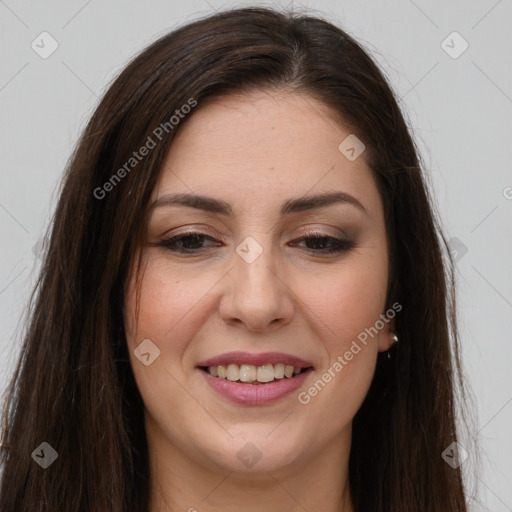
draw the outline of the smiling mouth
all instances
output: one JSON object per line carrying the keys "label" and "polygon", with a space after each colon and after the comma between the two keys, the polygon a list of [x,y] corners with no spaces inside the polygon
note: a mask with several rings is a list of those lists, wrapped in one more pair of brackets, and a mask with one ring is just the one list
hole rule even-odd
{"label": "smiling mouth", "polygon": [[312,367],[295,367],[291,365],[286,365],[281,362],[276,364],[255,365],[247,364],[235,364],[212,366],[201,366],[200,369],[219,379],[243,384],[256,385],[263,385],[277,382],[283,380],[287,380],[292,379],[303,373],[312,370]]}

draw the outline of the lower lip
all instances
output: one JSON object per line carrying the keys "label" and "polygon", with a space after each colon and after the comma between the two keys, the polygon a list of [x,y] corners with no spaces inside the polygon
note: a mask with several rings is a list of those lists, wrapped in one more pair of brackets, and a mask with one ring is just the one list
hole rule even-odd
{"label": "lower lip", "polygon": [[244,405],[261,405],[275,402],[287,396],[300,387],[313,369],[309,369],[294,377],[290,378],[284,378],[274,383],[256,385],[233,382],[226,379],[211,376],[207,371],[200,370],[207,382],[216,392],[237,404]]}

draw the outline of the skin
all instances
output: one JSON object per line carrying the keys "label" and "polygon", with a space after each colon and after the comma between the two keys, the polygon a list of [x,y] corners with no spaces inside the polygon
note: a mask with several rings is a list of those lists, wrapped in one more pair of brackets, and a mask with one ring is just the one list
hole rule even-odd
{"label": "skin", "polygon": [[[337,147],[350,133],[328,107],[311,97],[288,91],[261,91],[223,97],[199,106],[178,131],[150,201],[171,193],[192,193],[218,198],[230,204],[234,212],[230,218],[185,206],[164,206],[153,209],[147,228],[147,243],[141,248],[142,270],[138,319],[136,315],[136,274],[133,266],[127,281],[125,324],[132,368],[144,402],[151,471],[151,511],[232,511],[265,512],[316,510],[353,512],[348,486],[348,463],[353,419],[371,384],[378,352],[390,349],[393,321],[387,323],[319,393],[306,404],[300,404],[296,396],[320,378],[366,327],[373,326],[386,309],[389,257],[382,202],[371,170],[362,156],[350,162]],[[207,383],[196,363],[222,353],[237,350],[253,352],[279,351],[309,360],[315,369],[298,391],[274,403],[254,406],[236,405],[216,393]],[[341,203],[280,218],[279,209],[283,200],[341,190],[360,200],[366,211]],[[199,248],[195,255],[179,254],[156,244],[189,229],[211,236],[188,247]],[[324,246],[301,240],[314,229],[324,236],[348,237],[357,245],[345,252],[321,255]],[[234,250],[248,235],[254,238],[264,250],[254,262],[248,263]],[[160,356],[150,365],[141,364],[132,351],[147,338],[160,349]],[[248,469],[236,455],[250,441],[261,453],[261,459]]]}

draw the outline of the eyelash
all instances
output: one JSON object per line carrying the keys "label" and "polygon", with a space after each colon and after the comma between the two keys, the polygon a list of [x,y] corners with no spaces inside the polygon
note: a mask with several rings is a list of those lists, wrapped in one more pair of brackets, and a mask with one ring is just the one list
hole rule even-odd
{"label": "eyelash", "polygon": [[[315,254],[332,254],[345,252],[355,247],[355,243],[349,240],[334,237],[317,232],[311,232],[296,241],[301,242],[307,240],[331,240],[334,244],[331,248],[325,249],[305,249],[307,252]],[[173,249],[172,246],[176,243],[192,237],[198,237],[203,239],[216,240],[205,233],[190,231],[165,239],[161,240],[157,245],[165,248],[173,252],[185,254],[197,254],[204,248],[194,249],[186,249],[182,248],[178,249]]]}

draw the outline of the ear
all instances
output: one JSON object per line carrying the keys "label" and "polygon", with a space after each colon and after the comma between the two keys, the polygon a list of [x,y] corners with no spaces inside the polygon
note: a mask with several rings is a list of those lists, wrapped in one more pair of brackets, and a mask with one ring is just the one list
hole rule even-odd
{"label": "ear", "polygon": [[383,352],[387,351],[392,347],[393,343],[393,337],[395,334],[395,323],[394,318],[389,320],[389,321],[385,326],[379,333],[378,338],[378,351]]}

